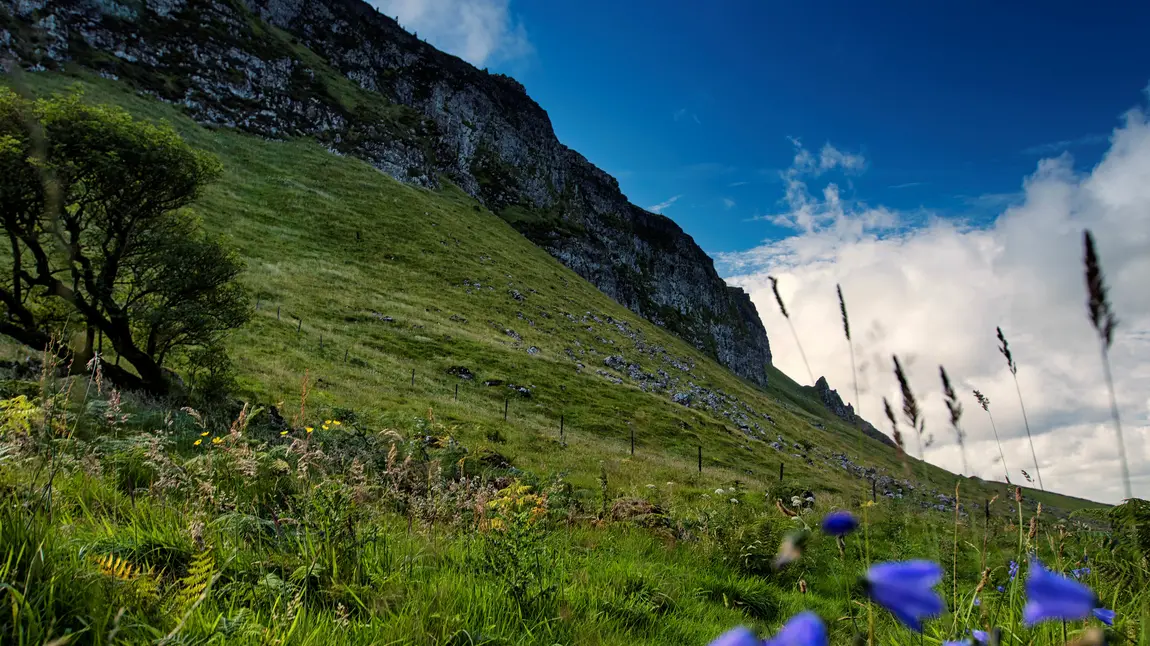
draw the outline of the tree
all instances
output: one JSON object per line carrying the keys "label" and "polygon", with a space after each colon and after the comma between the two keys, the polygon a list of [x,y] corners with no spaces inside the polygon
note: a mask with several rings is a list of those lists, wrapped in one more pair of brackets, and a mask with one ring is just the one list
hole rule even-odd
{"label": "tree", "polygon": [[105,365],[110,377],[161,395],[170,387],[165,361],[181,351],[218,347],[225,333],[245,323],[250,315],[247,296],[236,280],[243,267],[238,256],[204,234],[193,215],[184,208],[199,198],[203,187],[218,176],[223,168],[213,156],[190,147],[170,127],[137,120],[120,108],[84,104],[79,93],[33,101],[0,87],[0,213],[10,245],[0,253],[0,332],[36,349],[48,348],[53,335],[65,337],[82,330],[82,338],[60,350],[78,372],[94,354],[97,334],[103,334],[120,357],[130,363],[137,375]]}

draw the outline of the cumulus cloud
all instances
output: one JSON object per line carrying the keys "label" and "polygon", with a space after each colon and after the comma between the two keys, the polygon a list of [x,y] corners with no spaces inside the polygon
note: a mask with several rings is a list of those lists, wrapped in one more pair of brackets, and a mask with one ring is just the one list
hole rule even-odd
{"label": "cumulus cloud", "polygon": [[647,210],[656,213],[662,213],[664,209],[669,207],[679,200],[683,196],[679,195],[676,195],[661,203],[647,207]]}
{"label": "cumulus cloud", "polygon": [[982,477],[1001,479],[1004,472],[988,419],[971,394],[975,387],[989,397],[1012,481],[1022,482],[1021,468],[1035,475],[1013,379],[996,347],[995,326],[1002,326],[1013,351],[1045,488],[1115,503],[1123,497],[1115,434],[1111,424],[1097,338],[1087,319],[1081,232],[1087,227],[1094,233],[1119,323],[1111,356],[1135,495],[1150,499],[1150,291],[1145,288],[1150,268],[1150,123],[1141,108],[1125,113],[1101,162],[1087,173],[1075,172],[1069,153],[1039,161],[1033,173],[1022,180],[1019,199],[1005,202],[991,224],[977,228],[929,214],[916,216],[843,200],[835,182],[813,189],[808,184],[832,166],[861,171],[866,161],[826,150],[816,155],[796,144],[795,162],[785,174],[787,211],[771,220],[798,229],[795,235],[740,252],[720,254],[717,263],[729,282],[748,289],[773,340],[775,363],[789,375],[801,378],[807,373],[774,301],[767,275],[775,275],[815,374],[824,374],[846,399],[853,399],[852,376],[834,288],[842,284],[859,359],[862,415],[889,433],[880,409],[883,396],[900,403],[890,356],[898,354],[922,403],[936,441],[925,458],[958,473],[963,466],[941,395],[938,366],[945,365],[965,407],[963,422],[972,470]]}
{"label": "cumulus cloud", "polygon": [[510,14],[510,0],[368,0],[388,16],[397,17],[401,25],[423,37],[436,47],[481,67],[489,63],[514,59],[529,55],[533,49],[523,24]]}

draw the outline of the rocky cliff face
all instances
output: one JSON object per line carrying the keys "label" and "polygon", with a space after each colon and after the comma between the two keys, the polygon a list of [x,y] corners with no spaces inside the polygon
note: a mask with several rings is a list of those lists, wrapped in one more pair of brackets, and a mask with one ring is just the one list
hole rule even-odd
{"label": "rocky cliff face", "polygon": [[771,355],[764,328],[747,294],[724,283],[703,251],[673,221],[628,203],[616,180],[558,141],[546,114],[514,79],[482,71],[419,40],[361,0],[3,0],[0,4],[0,54],[33,71],[76,62],[109,77],[120,78],[165,101],[180,104],[198,121],[273,137],[312,136],[337,153],[358,156],[401,181],[433,187],[444,177],[498,212],[518,230],[617,301],[717,358],[735,373],[764,386]]}
{"label": "rocky cliff face", "polygon": [[844,403],[836,390],[830,388],[825,376],[820,376],[813,388],[817,397],[832,413],[850,424],[859,428],[864,434],[894,448],[895,444],[891,439],[868,422],[855,414],[854,410],[852,405]]}

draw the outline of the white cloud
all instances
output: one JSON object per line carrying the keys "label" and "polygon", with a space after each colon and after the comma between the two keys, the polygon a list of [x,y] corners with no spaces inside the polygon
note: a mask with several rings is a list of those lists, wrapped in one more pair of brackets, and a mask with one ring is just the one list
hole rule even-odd
{"label": "white cloud", "polygon": [[788,212],[773,219],[799,229],[799,234],[742,252],[719,254],[718,262],[730,283],[748,288],[771,337],[776,365],[804,382],[805,368],[771,292],[767,274],[774,274],[816,376],[823,373],[846,399],[853,399],[852,377],[834,287],[841,283],[848,306],[860,369],[861,414],[889,434],[881,409],[882,396],[901,404],[890,356],[898,354],[924,407],[936,444],[926,452],[929,460],[958,473],[962,463],[941,396],[938,365],[945,365],[965,408],[963,423],[972,470],[985,477],[1003,477],[989,421],[970,393],[976,387],[989,397],[1013,480],[1021,481],[1020,468],[1035,474],[1014,384],[995,341],[995,327],[1001,325],[1012,347],[1044,483],[1048,489],[1116,503],[1122,496],[1118,454],[1096,336],[1088,321],[1082,265],[1082,230],[1089,227],[1094,233],[1119,324],[1111,356],[1135,495],[1150,499],[1150,292],[1145,287],[1150,265],[1150,122],[1143,110],[1131,110],[1113,134],[1107,154],[1088,174],[1075,173],[1069,154],[1040,161],[1015,204],[1004,203],[997,218],[985,228],[973,228],[927,214],[925,222],[909,229],[909,214],[844,202],[833,182],[815,191],[805,183],[824,171],[824,159],[833,165],[853,164],[834,154],[816,156],[798,145],[793,168],[784,174]]}
{"label": "white cloud", "polygon": [[728,210],[736,206],[736,201],[728,197],[724,197],[722,200],[724,207]]}
{"label": "white cloud", "polygon": [[661,203],[648,207],[647,210],[656,213],[662,213],[663,210],[669,207],[679,200],[683,196],[679,195],[676,195]]}
{"label": "white cloud", "polygon": [[400,24],[437,47],[480,67],[488,63],[519,58],[530,54],[533,50],[523,24],[511,16],[509,5],[511,0],[368,0],[386,15],[397,17]]}

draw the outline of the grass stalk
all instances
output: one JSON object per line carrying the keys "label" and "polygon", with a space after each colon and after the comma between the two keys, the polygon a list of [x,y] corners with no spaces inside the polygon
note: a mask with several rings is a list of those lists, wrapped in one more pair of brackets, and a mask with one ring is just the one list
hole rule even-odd
{"label": "grass stalk", "polygon": [[1109,350],[1113,342],[1113,333],[1117,323],[1107,295],[1107,290],[1092,234],[1089,230],[1084,230],[1084,254],[1085,276],[1089,298],[1087,304],[1091,322],[1098,335],[1105,380],[1109,395],[1112,415],[1117,438],[1125,495],[1127,499],[1133,497],[1129,471],[1116,396],[1109,359]]}
{"label": "grass stalk", "polygon": [[809,376],[811,387],[816,383],[808,361],[796,331],[777,286],[778,280],[772,276],[768,276],[777,303],[791,330],[797,346]]}
{"label": "grass stalk", "polygon": [[1003,464],[1007,484],[1010,484],[1008,468],[1001,442],[999,438],[993,416],[989,409],[989,399],[976,389],[973,392],[976,399],[983,409],[988,415],[1000,454],[1000,458]]}
{"label": "grass stalk", "polygon": [[1045,491],[1038,462],[1031,432],[1029,425],[1017,376],[1017,365],[1014,360],[1008,343],[1000,326],[996,330],[998,339],[1000,343],[999,350],[1006,360],[1010,371],[1011,372],[1018,397],[1025,427],[1031,451],[1036,474],[1041,491]]}
{"label": "grass stalk", "polygon": [[969,468],[965,446],[965,435],[959,424],[962,413],[962,406],[958,401],[956,393],[953,388],[944,367],[940,365],[940,375],[943,386],[944,396],[945,402],[949,412],[951,425],[955,432],[960,449],[963,463],[964,475],[973,475]]}

